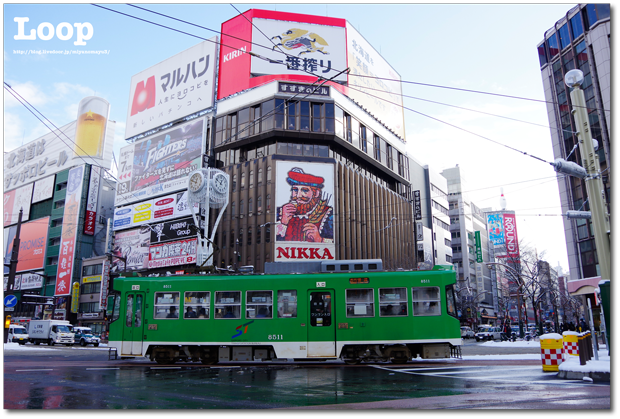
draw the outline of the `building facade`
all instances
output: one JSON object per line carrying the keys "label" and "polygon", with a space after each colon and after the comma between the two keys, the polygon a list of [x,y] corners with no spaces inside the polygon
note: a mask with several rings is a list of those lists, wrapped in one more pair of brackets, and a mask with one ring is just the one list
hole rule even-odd
{"label": "building facade", "polygon": [[[451,239],[453,263],[457,272],[457,292],[463,308],[461,314],[461,321],[474,326],[478,324],[497,324],[498,304],[497,300],[498,294],[497,285],[485,263],[494,260],[492,248],[487,231],[486,214],[471,202],[467,194],[467,183],[462,175],[460,167],[456,167],[443,170],[441,174],[447,181]],[[480,241],[481,258],[477,257],[476,238],[479,234]]]}
{"label": "building facade", "polygon": [[[568,160],[581,165],[582,157],[579,148],[572,152],[577,140],[575,121],[571,113],[572,107],[569,88],[564,83],[564,74],[573,69],[580,69],[584,75],[583,87],[593,139],[598,141],[598,153],[605,190],[605,200],[610,207],[611,157],[610,142],[611,120],[611,54],[610,37],[611,25],[609,4],[580,4],[570,10],[545,32],[544,39],[538,46],[538,52],[553,146],[554,157]],[[564,226],[571,280],[599,276],[600,272],[591,220],[564,218]],[[569,210],[589,210],[586,188],[584,180],[570,176],[558,177],[558,182],[563,213]]]}
{"label": "building facade", "polygon": [[[79,120],[72,122],[15,150],[5,153],[4,200],[4,227],[5,292],[15,295],[19,300],[12,313],[13,320],[36,318],[45,319],[62,319],[77,323],[79,310],[79,291],[82,275],[82,259],[105,254],[107,218],[112,217],[116,183],[104,172],[110,168],[115,127],[115,122],[108,120],[102,129],[100,138],[91,142],[100,144],[99,153],[88,156],[83,155],[76,138]],[[20,243],[15,277],[11,279],[6,264],[10,263],[20,209],[23,209],[19,239]],[[94,312],[101,312],[96,306]],[[59,136],[65,137],[61,142]]]}

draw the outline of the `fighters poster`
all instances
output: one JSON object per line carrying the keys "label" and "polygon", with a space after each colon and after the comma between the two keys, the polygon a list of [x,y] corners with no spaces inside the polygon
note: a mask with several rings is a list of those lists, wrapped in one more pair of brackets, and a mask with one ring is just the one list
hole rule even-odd
{"label": "fighters poster", "polygon": [[335,203],[334,170],[334,164],[281,161],[276,162],[276,204],[277,210],[276,221],[276,246],[275,261],[302,260],[330,260],[335,259],[334,214]]}
{"label": "fighters poster", "polygon": [[85,165],[72,168],[69,172],[63,219],[60,249],[59,248],[58,264],[55,291],[56,296],[70,294],[75,255],[75,247],[77,238],[81,199]]}
{"label": "fighters poster", "polygon": [[148,199],[187,188],[187,175],[202,166],[202,147],[204,140],[205,118],[197,118],[181,125],[151,136],[122,149],[119,161],[119,181],[114,205],[123,205]]}

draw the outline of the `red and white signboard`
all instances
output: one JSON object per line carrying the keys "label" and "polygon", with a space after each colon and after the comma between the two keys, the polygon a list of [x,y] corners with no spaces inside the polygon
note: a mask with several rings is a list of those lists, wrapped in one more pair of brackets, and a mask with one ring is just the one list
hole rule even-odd
{"label": "red and white signboard", "polygon": [[20,209],[23,209],[22,222],[29,219],[32,194],[34,183],[29,183],[29,184],[14,190],[4,193],[3,202],[4,226],[6,226],[18,223],[19,213]]}
{"label": "red and white signboard", "polygon": [[[47,244],[48,231],[50,216],[42,218],[26,223],[22,224],[20,234],[20,246],[17,267],[17,272],[30,271],[30,270],[41,269],[45,267],[45,253]],[[9,248],[12,249],[12,241]]]}
{"label": "red and white signboard", "polygon": [[152,246],[149,249],[149,257],[148,268],[160,268],[179,265],[192,264],[196,263],[197,239],[188,239],[186,240],[174,241]]}
{"label": "red and white signboard", "polygon": [[506,249],[507,253],[507,257],[512,258],[519,258],[519,249],[517,232],[516,225],[516,218],[515,214],[504,214],[504,220],[505,242]]}
{"label": "red and white signboard", "polygon": [[133,76],[131,80],[130,95],[126,125],[125,138],[129,138],[157,127],[210,107],[214,105],[214,97],[216,58],[218,40],[216,36],[169,58]]}
{"label": "red and white signboard", "polygon": [[[241,15],[237,16],[222,24],[222,39],[220,53],[218,80],[218,100],[252,87],[256,87],[274,80],[284,80],[311,83],[318,79],[303,70],[304,66],[311,72],[329,79],[346,68],[346,39],[345,30],[346,20],[326,17],[255,9],[251,9]],[[273,40],[277,44],[283,44],[279,47],[282,52],[274,51],[273,47],[264,48],[257,45],[265,45],[266,38],[254,25],[258,26],[268,37],[281,36]],[[270,63],[251,56],[248,51],[277,60],[283,63]],[[346,75],[340,75],[338,80],[346,81]],[[287,69],[289,62],[291,67]]]}
{"label": "red and white signboard", "polygon": [[69,172],[63,219],[60,249],[59,252],[57,273],[55,291],[55,296],[64,295],[69,295],[71,292],[71,286],[75,254],[75,247],[77,238],[79,214],[85,166],[74,167]]}
{"label": "red and white signboard", "polygon": [[94,236],[95,231],[99,189],[101,176],[99,167],[93,166],[92,165],[86,207],[86,213],[84,225],[84,234]]}

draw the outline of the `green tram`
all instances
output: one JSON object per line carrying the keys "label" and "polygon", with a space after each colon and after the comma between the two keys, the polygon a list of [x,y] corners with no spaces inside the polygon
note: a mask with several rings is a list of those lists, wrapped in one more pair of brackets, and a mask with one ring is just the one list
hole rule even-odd
{"label": "green tram", "polygon": [[461,335],[455,305],[454,287],[456,276],[451,266],[436,266],[430,271],[392,271],[301,274],[145,277],[122,277],[114,279],[112,295],[114,303],[109,331],[109,347],[115,347],[120,357],[143,356],[162,364],[189,361],[212,364],[222,361],[248,361],[281,359],[314,360],[341,359],[347,363],[388,361],[403,363],[413,358],[447,358],[460,355]]}

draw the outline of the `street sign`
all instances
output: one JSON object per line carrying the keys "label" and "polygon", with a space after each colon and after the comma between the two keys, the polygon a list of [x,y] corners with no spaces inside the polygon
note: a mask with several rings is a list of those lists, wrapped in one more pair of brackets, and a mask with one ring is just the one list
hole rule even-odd
{"label": "street sign", "polygon": [[15,307],[17,303],[17,298],[13,295],[6,295],[4,299],[4,306],[8,308]]}

